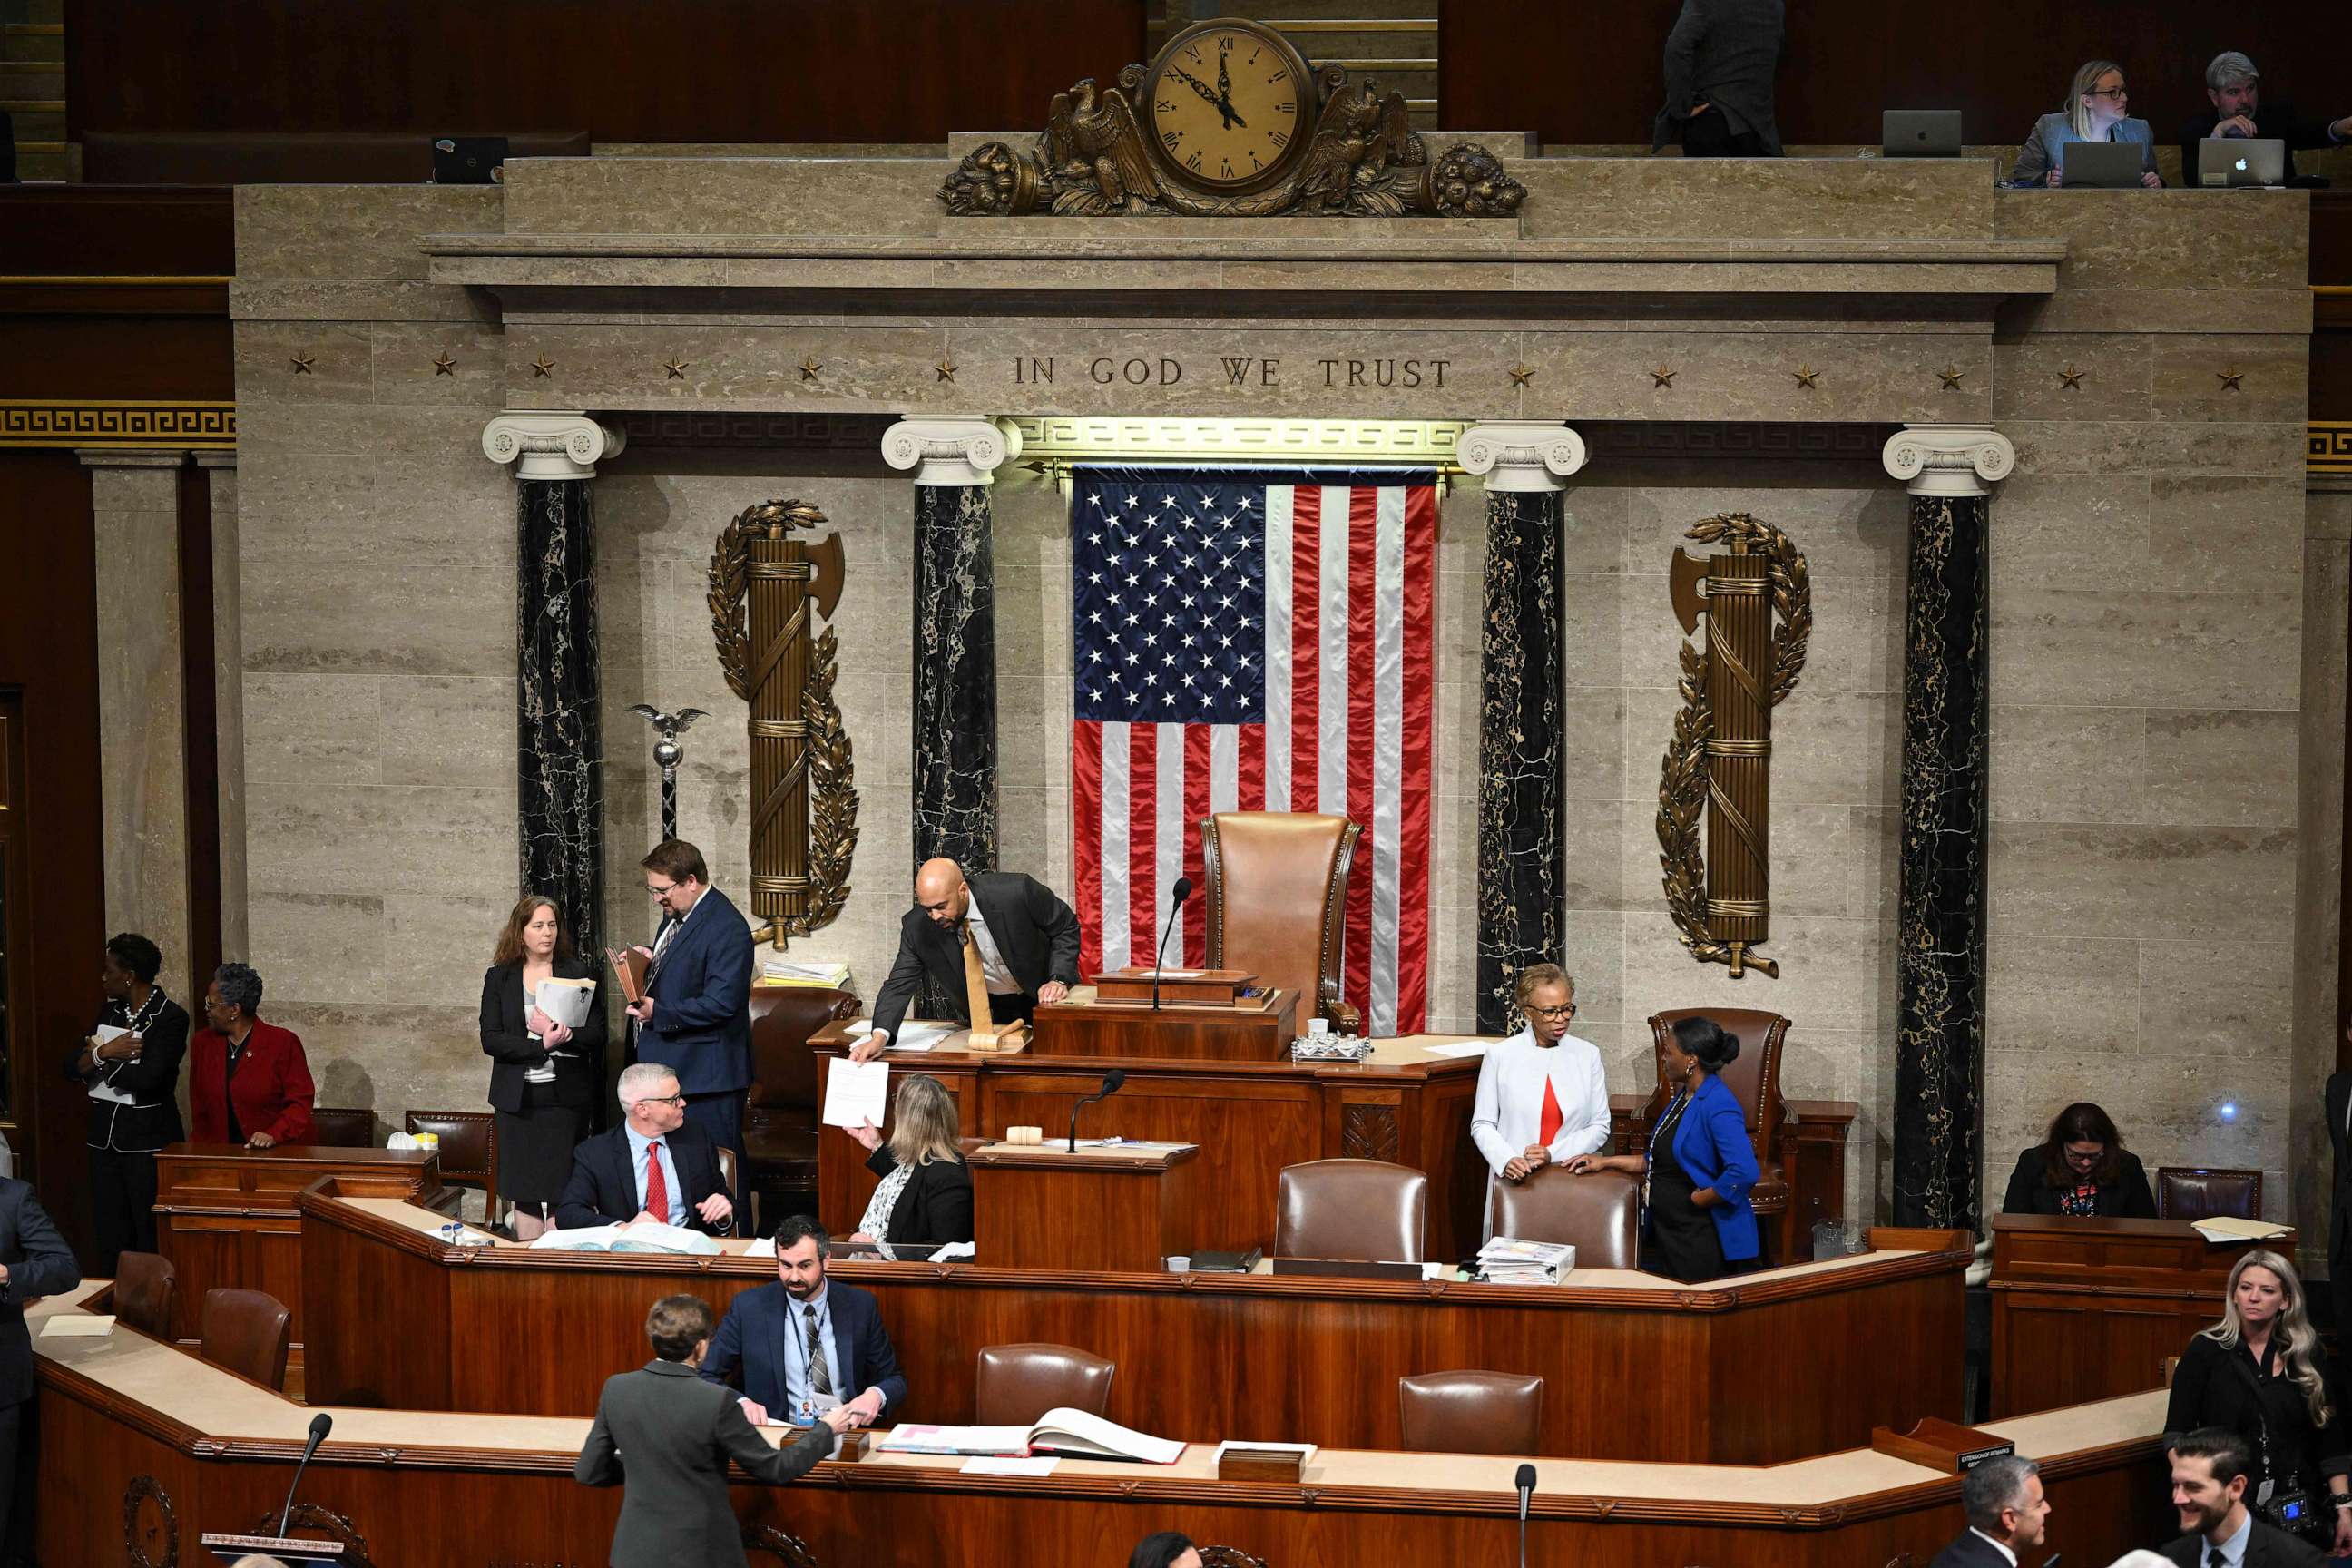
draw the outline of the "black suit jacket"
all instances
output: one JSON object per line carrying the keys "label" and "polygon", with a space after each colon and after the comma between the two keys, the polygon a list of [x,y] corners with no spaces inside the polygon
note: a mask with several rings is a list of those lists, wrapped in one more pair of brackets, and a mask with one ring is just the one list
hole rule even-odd
{"label": "black suit jacket", "polygon": [[29,1334],[24,1321],[24,1303],[31,1299],[58,1295],[77,1289],[82,1280],[77,1261],[39,1204],[29,1183],[0,1177],[0,1263],[8,1267],[9,1278],[0,1288],[0,1407],[28,1401],[35,1392],[35,1366]]}
{"label": "black suit jacket", "polygon": [[814,1426],[777,1449],[751,1427],[735,1396],[724,1387],[702,1381],[688,1363],[656,1361],[638,1371],[616,1375],[604,1384],[593,1428],[575,1465],[575,1480],[589,1486],[625,1485],[621,1511],[608,1558],[614,1568],[660,1568],[747,1563],[740,1524],[728,1498],[729,1460],[732,1459],[757,1482],[778,1486],[803,1475],[829,1454],[834,1435],[823,1426]]}
{"label": "black suit jacket", "polygon": [[[2352,1159],[2347,1159],[2347,1114],[2352,1112],[2352,1071],[2338,1071],[2328,1078],[2324,1094],[2334,1163],[2333,1191],[2329,1248],[2331,1262],[2339,1258],[2347,1259],[2346,1268],[2352,1268]],[[2332,1269],[2331,1278],[2343,1278]]]}
{"label": "black suit jacket", "polygon": [[[521,963],[492,966],[485,974],[480,1007],[480,1035],[483,1052],[495,1060],[488,1100],[494,1108],[514,1114],[522,1110],[527,1071],[551,1060],[550,1055],[528,1032],[530,1002],[524,997]],[[588,1016],[563,1049],[570,1054],[552,1058],[557,1071],[553,1088],[558,1104],[584,1108],[593,1105],[604,1081],[604,1056],[609,1035],[601,987],[592,997]],[[552,973],[560,979],[599,979],[595,966],[584,963],[558,961]]]}
{"label": "black suit jacket", "polygon": [[[941,1245],[974,1241],[973,1184],[969,1166],[960,1160],[935,1159],[916,1168],[892,1206],[882,1239],[891,1243]],[[878,1177],[888,1175],[898,1164],[887,1142],[871,1152],[866,1166]]]}
{"label": "black suit jacket", "polygon": [[[85,1087],[100,1080],[137,1101],[133,1106],[95,1098],[89,1100],[87,1142],[90,1148],[131,1152],[157,1151],[185,1137],[175,1094],[190,1037],[191,1017],[178,1004],[166,998],[141,1034],[142,1050],[138,1059],[102,1064],[95,1074],[81,1071],[82,1045],[77,1042],[65,1061],[66,1076]],[[100,1022],[121,1027],[128,1024],[128,1011],[121,1004],[110,1004]]]}
{"label": "black suit jacket", "polygon": [[[2116,1182],[2097,1187],[2096,1205],[2098,1217],[2158,1218],[2154,1195],[2141,1161],[2126,1150],[2118,1153],[2121,1168]],[[2043,1145],[2035,1144],[2021,1152],[2007,1185],[2002,1213],[2057,1215],[2061,1191],[2046,1183]]]}
{"label": "black suit jacket", "polygon": [[[2243,1568],[2317,1568],[2327,1560],[2319,1550],[2255,1518],[2243,1561]],[[2202,1562],[2207,1543],[2200,1534],[2183,1535],[2160,1549],[2160,1554],[2173,1563],[2194,1568]]]}
{"label": "black suit jacket", "polygon": [[1971,1530],[1965,1531],[1933,1559],[1928,1568],[2011,1568],[2011,1559],[1985,1537]]}
{"label": "black suit jacket", "polygon": [[[1022,873],[972,873],[967,879],[972,900],[1016,984],[1033,1005],[1042,985],[1055,980],[1068,986],[1078,984],[1079,923],[1072,909],[1043,884]],[[961,946],[951,929],[940,927],[919,907],[903,917],[898,953],[875,1003],[874,1026],[893,1039],[927,973],[965,1025],[965,981]]]}
{"label": "black suit jacket", "polygon": [[[556,1225],[562,1228],[580,1228],[629,1222],[639,1211],[638,1187],[625,1124],[583,1141],[574,1150],[573,1165],[555,1209]],[[662,1136],[685,1194],[689,1227],[717,1234],[731,1234],[732,1223],[711,1227],[693,1209],[710,1194],[728,1192],[718,1168],[716,1147],[701,1126],[690,1121]]]}
{"label": "black suit jacket", "polygon": [[1769,153],[1777,157],[1782,150],[1775,118],[1775,78],[1786,38],[1783,0],[1685,0],[1664,46],[1665,100],[1654,122],[1654,151],[1679,136],[1681,126],[1700,101],[1721,110],[1731,131],[1755,132]]}
{"label": "black suit jacket", "polygon": [[[2252,118],[2259,138],[2283,140],[2290,151],[2330,146],[2329,121],[2307,119],[2287,101],[2269,99],[2266,94]],[[2199,184],[2200,145],[2212,135],[2221,118],[2210,104],[2202,113],[2182,123],[2178,134],[2183,156],[2183,183],[2193,188]],[[2293,161],[2290,157],[2287,174],[2294,175]]]}

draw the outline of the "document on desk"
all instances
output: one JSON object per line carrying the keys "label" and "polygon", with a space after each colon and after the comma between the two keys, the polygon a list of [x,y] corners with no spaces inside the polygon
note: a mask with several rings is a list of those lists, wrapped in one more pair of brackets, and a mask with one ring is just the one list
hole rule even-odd
{"label": "document on desk", "polygon": [[1004,1458],[977,1457],[970,1459],[961,1468],[962,1474],[1005,1477],[1043,1477],[1052,1475],[1059,1463],[1058,1458]]}
{"label": "document on desk", "polygon": [[43,1338],[82,1337],[107,1337],[110,1332],[117,1319],[111,1315],[72,1314],[48,1317],[44,1322],[41,1332]]}
{"label": "document on desk", "polygon": [[1434,1045],[1424,1047],[1429,1055],[1452,1058],[1460,1058],[1483,1056],[1488,1048],[1486,1042],[1461,1042],[1453,1044]]}
{"label": "document on desk", "polygon": [[851,1129],[868,1122],[879,1128],[886,1120],[889,1070],[887,1063],[879,1060],[861,1064],[840,1058],[829,1067],[822,1122]]}
{"label": "document on desk", "polygon": [[[964,1026],[946,1022],[904,1021],[889,1044],[888,1049],[904,1052],[929,1052],[944,1041],[948,1036]],[[872,1033],[875,1025],[870,1018],[861,1018],[852,1022],[845,1031],[853,1040]]]}

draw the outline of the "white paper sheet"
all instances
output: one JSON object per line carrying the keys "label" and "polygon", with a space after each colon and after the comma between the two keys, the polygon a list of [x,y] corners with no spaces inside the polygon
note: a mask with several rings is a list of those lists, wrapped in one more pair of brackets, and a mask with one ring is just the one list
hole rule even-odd
{"label": "white paper sheet", "polygon": [[536,1002],[539,1008],[551,1019],[570,1028],[578,1029],[586,1020],[593,988],[587,983],[560,980],[546,981],[538,988]]}
{"label": "white paper sheet", "polygon": [[1489,1047],[1483,1042],[1465,1042],[1446,1045],[1435,1045],[1424,1047],[1428,1055],[1452,1058],[1460,1058],[1483,1056]]}
{"label": "white paper sheet", "polygon": [[975,1458],[969,1459],[961,1468],[962,1474],[1006,1477],[1042,1477],[1053,1474],[1060,1460],[1055,1457],[1036,1458]]}
{"label": "white paper sheet", "polygon": [[878,1128],[886,1121],[889,1071],[887,1064],[880,1060],[856,1064],[845,1058],[834,1061],[829,1068],[822,1123],[852,1128],[869,1122]]}
{"label": "white paper sheet", "polygon": [[116,1321],[113,1315],[74,1314],[50,1317],[45,1321],[41,1337],[105,1337],[110,1333]]}
{"label": "white paper sheet", "polygon": [[[908,1052],[927,1052],[932,1050],[950,1035],[963,1026],[952,1023],[908,1020],[903,1021],[888,1049]],[[859,1018],[848,1025],[846,1033],[854,1039],[869,1035],[875,1026],[871,1018]]]}
{"label": "white paper sheet", "polygon": [[[86,1086],[87,1096],[91,1100],[124,1105],[136,1104],[133,1096],[111,1087],[102,1077]],[[121,1027],[110,1025],[100,1025],[94,1031],[94,1037],[102,1046],[125,1037],[130,1031]],[[100,1063],[102,1069],[113,1064]]]}

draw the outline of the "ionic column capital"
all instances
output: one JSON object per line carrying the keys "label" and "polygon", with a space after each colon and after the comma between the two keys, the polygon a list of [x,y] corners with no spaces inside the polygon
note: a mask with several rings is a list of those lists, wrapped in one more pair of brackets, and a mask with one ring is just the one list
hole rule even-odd
{"label": "ionic column capital", "polygon": [[606,456],[616,456],[625,447],[625,433],[618,427],[604,426],[583,413],[507,413],[492,417],[484,427],[482,444],[485,456],[497,464],[515,463],[518,480],[568,480],[593,479],[597,462]]}
{"label": "ionic column capital", "polygon": [[1887,440],[1881,456],[1887,473],[1905,482],[1913,496],[1978,497],[1988,495],[1991,484],[2007,477],[2014,467],[2015,452],[2011,441],[1990,426],[1940,426],[1908,425]]}
{"label": "ionic column capital", "polygon": [[1475,424],[1463,432],[1456,445],[1456,455],[1465,471],[1482,478],[1488,491],[1557,491],[1565,489],[1567,479],[1586,465],[1589,451],[1582,438],[1571,428],[1556,422],[1490,421]]}
{"label": "ionic column capital", "polygon": [[976,416],[917,417],[899,421],[885,429],[881,453],[890,468],[913,471],[913,483],[919,486],[954,487],[992,485],[994,469],[1019,455],[1023,442],[1018,428],[1009,421]]}

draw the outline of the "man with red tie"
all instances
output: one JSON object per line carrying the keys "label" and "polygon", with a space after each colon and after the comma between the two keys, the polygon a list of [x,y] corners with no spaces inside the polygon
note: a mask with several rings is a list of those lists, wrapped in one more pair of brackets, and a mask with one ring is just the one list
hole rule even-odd
{"label": "man with red tie", "polygon": [[622,1071],[616,1095],[625,1116],[623,1124],[577,1145],[572,1171],[554,1210],[558,1228],[572,1229],[645,1220],[723,1234],[731,1230],[732,1207],[719,1169],[717,1147],[707,1131],[688,1120],[677,1074],[667,1065],[641,1061]]}
{"label": "man with red tie", "polygon": [[1491,1046],[1483,1058],[1472,1119],[1473,1138],[1490,1166],[1490,1180],[1524,1181],[1538,1169],[1607,1148],[1612,1134],[1605,1072],[1596,1047],[1567,1033],[1575,1012],[1573,980],[1556,963],[1531,964],[1516,977],[1515,996],[1528,1025],[1520,1032]]}

